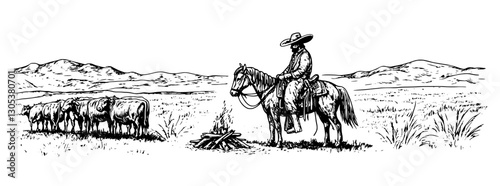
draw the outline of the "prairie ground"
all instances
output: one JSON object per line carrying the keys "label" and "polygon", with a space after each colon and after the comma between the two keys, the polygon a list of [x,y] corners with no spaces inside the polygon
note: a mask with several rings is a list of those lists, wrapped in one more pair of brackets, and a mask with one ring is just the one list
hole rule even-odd
{"label": "prairie ground", "polygon": [[[237,150],[229,153],[241,154],[270,153],[278,151],[296,152],[303,151],[331,152],[348,151],[379,151],[394,147],[381,137],[391,125],[396,128],[403,128],[410,118],[408,114],[414,110],[414,120],[425,134],[432,134],[432,128],[440,116],[444,115],[448,118],[453,118],[456,110],[463,109],[468,110],[468,114],[477,114],[487,108],[477,98],[479,93],[466,88],[423,88],[385,89],[349,92],[354,106],[359,125],[355,130],[343,125],[344,142],[342,146],[322,147],[324,129],[319,119],[317,128],[314,114],[309,116],[309,120],[302,123],[304,132],[290,135],[284,133],[285,147],[281,149],[264,145],[269,135],[269,128],[265,114],[261,109],[247,110],[240,105],[236,98],[229,97],[228,92],[229,88],[225,87],[213,92],[186,94],[145,94],[141,95],[150,101],[151,106],[149,134],[151,138],[136,138],[124,135],[115,136],[64,132],[37,132],[31,131],[26,116],[19,116],[21,133],[20,148],[22,153],[59,156],[77,148],[86,147],[93,151],[114,151],[127,153],[140,154],[162,153],[169,147],[190,149],[194,152],[201,151],[191,147],[189,140],[198,138],[201,133],[207,132],[212,128],[216,115],[222,111],[223,101],[231,110],[233,122],[229,127],[240,133],[253,148],[246,150]],[[115,95],[119,97],[130,95],[125,93],[102,92],[97,94],[73,93],[64,93],[50,96],[36,95],[38,93],[20,94],[20,104],[30,104],[74,97],[98,97]],[[101,123],[100,128],[101,132],[106,134],[107,128],[106,123]],[[336,139],[336,132],[332,130],[332,140]],[[434,134],[434,141],[441,139]],[[430,138],[425,142],[431,142],[435,144]],[[483,123],[472,123],[477,126]],[[81,130],[76,126],[75,131]]]}

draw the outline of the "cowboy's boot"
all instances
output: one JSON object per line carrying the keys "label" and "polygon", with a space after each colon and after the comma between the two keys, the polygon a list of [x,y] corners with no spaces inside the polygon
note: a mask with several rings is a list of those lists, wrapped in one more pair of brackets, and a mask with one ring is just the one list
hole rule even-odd
{"label": "cowboy's boot", "polygon": [[285,131],[289,131],[293,130],[293,124],[292,120],[291,115],[286,115],[285,118],[284,129]]}
{"label": "cowboy's boot", "polygon": [[291,114],[290,119],[292,120],[293,124],[293,128],[290,129],[286,131],[289,134],[296,133],[300,133],[302,130],[300,123],[299,118],[296,114]]}

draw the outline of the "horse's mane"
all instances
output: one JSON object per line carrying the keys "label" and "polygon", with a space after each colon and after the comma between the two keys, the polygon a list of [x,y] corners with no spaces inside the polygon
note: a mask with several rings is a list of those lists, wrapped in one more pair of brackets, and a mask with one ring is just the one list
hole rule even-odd
{"label": "horse's mane", "polygon": [[248,73],[253,77],[252,81],[255,82],[260,82],[255,85],[258,90],[263,91],[267,88],[275,84],[276,83],[276,79],[268,74],[257,69],[252,67],[247,67]]}

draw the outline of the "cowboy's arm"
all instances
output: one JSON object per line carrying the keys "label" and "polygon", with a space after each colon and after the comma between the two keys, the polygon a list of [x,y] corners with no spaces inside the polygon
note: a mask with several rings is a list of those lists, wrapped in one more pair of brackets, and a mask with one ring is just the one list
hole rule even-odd
{"label": "cowboy's arm", "polygon": [[293,67],[291,67],[292,65],[291,61],[290,64],[284,69],[282,73],[279,74],[284,75],[289,71],[289,69]]}
{"label": "cowboy's arm", "polygon": [[290,76],[285,76],[289,73],[286,73],[289,71],[290,67],[290,65],[288,65],[283,71],[282,73],[278,74],[277,74],[276,78],[281,79],[286,79],[292,76],[288,75]]}
{"label": "cowboy's arm", "polygon": [[309,66],[310,66],[311,62],[311,60],[308,54],[303,54],[300,59],[298,69],[290,73],[291,74],[286,76],[291,77],[295,79],[296,79],[303,75],[306,71]]}
{"label": "cowboy's arm", "polygon": [[283,71],[284,72],[280,73],[282,75],[286,73],[288,71],[289,67],[288,65]]}

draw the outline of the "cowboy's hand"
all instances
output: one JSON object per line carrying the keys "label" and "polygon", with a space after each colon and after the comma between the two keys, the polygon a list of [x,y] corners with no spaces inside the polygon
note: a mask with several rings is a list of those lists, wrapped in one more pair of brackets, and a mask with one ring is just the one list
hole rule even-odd
{"label": "cowboy's hand", "polygon": [[279,74],[275,77],[280,80],[284,80],[285,78],[285,76],[281,74]]}
{"label": "cowboy's hand", "polygon": [[288,73],[282,75],[283,77],[283,79],[286,79],[284,80],[292,78],[292,75]]}

